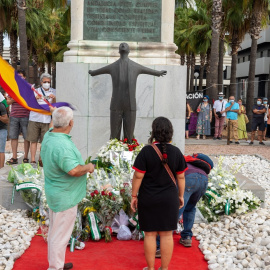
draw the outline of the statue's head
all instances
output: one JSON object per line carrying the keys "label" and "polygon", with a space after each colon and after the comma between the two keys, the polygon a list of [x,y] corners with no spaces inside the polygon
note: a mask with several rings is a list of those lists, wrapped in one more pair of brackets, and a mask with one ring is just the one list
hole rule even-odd
{"label": "statue's head", "polygon": [[119,53],[122,54],[129,54],[130,51],[129,46],[127,43],[121,43],[119,46]]}

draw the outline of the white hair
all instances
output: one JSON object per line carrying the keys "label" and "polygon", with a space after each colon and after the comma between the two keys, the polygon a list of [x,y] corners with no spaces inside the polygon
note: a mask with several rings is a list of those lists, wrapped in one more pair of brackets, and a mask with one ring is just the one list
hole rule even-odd
{"label": "white hair", "polygon": [[51,80],[51,75],[48,73],[43,73],[40,77],[40,82],[42,82],[43,78],[47,78]]}
{"label": "white hair", "polygon": [[71,108],[64,106],[63,107],[57,108],[57,109],[53,111],[52,116],[53,124],[55,128],[64,128],[68,126],[70,122],[73,118],[73,112]]}

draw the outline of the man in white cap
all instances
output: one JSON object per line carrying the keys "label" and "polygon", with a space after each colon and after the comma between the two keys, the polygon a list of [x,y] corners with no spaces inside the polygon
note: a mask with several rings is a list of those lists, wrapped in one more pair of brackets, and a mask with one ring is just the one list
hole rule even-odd
{"label": "man in white cap", "polygon": [[213,110],[215,118],[215,129],[214,140],[218,139],[221,140],[222,138],[222,133],[224,126],[226,116],[225,107],[227,102],[224,99],[224,95],[221,91],[218,95],[218,100],[215,101],[213,106]]}

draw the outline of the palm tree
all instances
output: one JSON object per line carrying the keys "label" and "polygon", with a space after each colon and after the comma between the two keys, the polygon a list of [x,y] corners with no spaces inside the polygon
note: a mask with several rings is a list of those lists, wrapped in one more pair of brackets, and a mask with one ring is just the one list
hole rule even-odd
{"label": "palm tree", "polygon": [[29,46],[29,59],[32,60],[33,72],[34,78],[33,80],[35,85],[39,85],[38,72],[38,63],[37,48],[39,44],[39,42],[42,37],[46,32],[50,31],[50,22],[47,15],[48,11],[41,5],[40,6],[40,2],[37,2],[32,5],[29,4],[26,14],[26,25],[27,39]]}
{"label": "palm tree", "polygon": [[4,40],[4,35],[9,27],[11,23],[11,15],[12,7],[14,7],[14,3],[13,0],[0,0],[0,56],[4,55],[3,54],[4,49],[4,45],[3,38]]}
{"label": "palm tree", "polygon": [[211,50],[211,54],[210,59],[211,57],[210,74],[210,86],[209,90],[207,90],[208,95],[209,93],[210,100],[215,99],[217,98],[217,94],[218,88],[217,89],[218,79],[218,73],[219,51],[219,44],[220,30],[222,19],[222,0],[213,0],[212,13],[212,29]]}
{"label": "palm tree", "polygon": [[[179,8],[175,11],[177,16],[175,26],[175,42],[178,46],[178,52],[181,57],[181,64],[184,64],[184,55],[186,55],[187,73],[187,92],[193,90],[194,81],[195,55],[200,53],[205,59],[205,55],[210,45],[211,37],[211,28],[209,14],[207,14],[207,4],[200,1],[196,1],[196,8]],[[203,67],[201,67],[200,78],[201,85],[202,85]]]}
{"label": "palm tree", "polygon": [[190,27],[191,21],[189,18],[189,16],[191,8],[183,8],[179,7],[176,11],[175,29],[174,34],[175,38],[175,42],[178,47],[178,53],[186,55],[187,73],[186,93],[190,91],[190,76],[191,56],[192,51],[193,53],[192,42],[192,36],[190,35],[191,29]]}
{"label": "palm tree", "polygon": [[19,33],[20,49],[20,68],[25,70],[27,79],[28,77],[28,53],[27,44],[26,25],[26,13],[25,15],[26,7],[26,1],[24,0],[17,0],[18,16]]}
{"label": "palm tree", "polygon": [[[247,114],[250,120],[252,116],[252,108],[254,103],[255,73],[256,64],[257,48],[257,40],[259,39],[261,30],[263,25],[265,25],[268,18],[268,0],[254,0],[250,2],[250,6],[251,10],[250,15],[250,25],[249,32],[252,42],[251,46],[250,59],[249,74],[248,78],[247,99]],[[247,127],[250,128],[250,122]]]}
{"label": "palm tree", "polygon": [[189,18],[194,21],[193,22],[191,34],[193,36],[194,42],[194,46],[196,53],[196,54],[200,55],[200,62],[199,83],[199,90],[202,90],[203,77],[204,69],[206,54],[208,50],[211,45],[211,32],[212,34],[211,25],[211,20],[209,10],[209,3],[201,1],[196,1],[196,6],[197,8],[192,10],[190,16],[189,14]]}
{"label": "palm tree", "polygon": [[223,4],[225,8],[226,12],[225,17],[225,28],[229,33],[229,39],[231,47],[231,54],[232,58],[231,65],[230,91],[230,96],[235,96],[237,87],[236,76],[236,71],[238,55],[238,50],[240,47],[240,45],[244,38],[247,30],[248,21],[246,15],[246,9],[245,0],[224,0]]}

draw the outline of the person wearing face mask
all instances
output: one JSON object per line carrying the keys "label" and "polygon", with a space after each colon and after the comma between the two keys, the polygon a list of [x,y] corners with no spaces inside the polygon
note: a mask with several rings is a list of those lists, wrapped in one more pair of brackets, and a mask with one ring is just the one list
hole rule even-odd
{"label": "person wearing face mask", "polygon": [[266,110],[266,111],[264,115],[265,129],[263,132],[263,140],[266,141],[267,126],[267,122],[269,118],[269,109],[268,100],[265,96],[265,98],[263,98],[263,105],[265,106]]}
{"label": "person wearing face mask", "polygon": [[[37,150],[37,145],[38,141],[42,142],[44,134],[49,130],[49,126],[51,121],[51,115],[46,115],[32,111],[31,110],[29,117],[29,121],[27,135],[27,140],[31,142],[30,148],[31,158],[31,163],[36,163],[35,158]],[[43,73],[40,78],[41,86],[36,90],[42,97],[38,96],[35,92],[35,96],[39,104],[46,104],[45,99],[52,103],[56,102],[55,98],[56,90],[50,87],[51,83],[51,75],[47,73]],[[39,164],[42,166],[41,158],[39,156]]]}
{"label": "person wearing face mask", "polygon": [[268,104],[268,112],[267,110],[268,115],[267,126],[266,137],[270,138],[270,108]]}
{"label": "person wearing face mask", "polygon": [[203,103],[200,104],[197,109],[198,115],[196,131],[198,135],[197,134],[197,139],[200,139],[200,135],[203,135],[203,139],[206,139],[206,135],[210,135],[211,133],[211,124],[210,124],[212,120],[212,112],[211,105],[207,102],[209,101],[209,97],[208,95],[204,95],[203,98]]}
{"label": "person wearing face mask", "polygon": [[227,113],[227,119],[229,120],[230,130],[230,134],[228,134],[230,138],[230,139],[231,144],[233,139],[235,140],[235,144],[239,144],[238,137],[238,119],[239,105],[236,101],[235,103],[235,98],[234,96],[230,96],[229,98],[229,102],[225,105],[225,110]]}
{"label": "person wearing face mask", "polygon": [[218,100],[215,101],[213,106],[213,110],[215,118],[215,129],[214,140],[218,139],[221,140],[222,138],[222,133],[224,126],[226,114],[225,110],[225,106],[227,103],[228,102],[224,100],[224,95],[221,91],[218,95]]}
{"label": "person wearing face mask", "polygon": [[246,112],[246,110],[242,103],[242,101],[240,98],[238,101],[239,106],[238,119],[238,139],[244,139],[248,142],[247,140],[248,138],[246,130],[246,123],[249,122],[245,119],[247,119]]}
{"label": "person wearing face mask", "polygon": [[262,104],[262,100],[261,98],[257,98],[257,104],[253,106],[253,114],[252,125],[252,129],[251,140],[250,145],[252,145],[254,140],[256,129],[257,131],[257,126],[259,129],[258,134],[259,144],[261,145],[265,145],[262,141],[262,137],[264,129],[265,131],[264,115],[266,111],[264,104]]}

